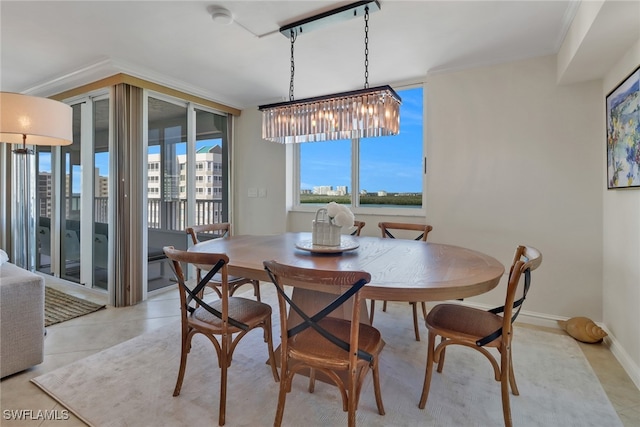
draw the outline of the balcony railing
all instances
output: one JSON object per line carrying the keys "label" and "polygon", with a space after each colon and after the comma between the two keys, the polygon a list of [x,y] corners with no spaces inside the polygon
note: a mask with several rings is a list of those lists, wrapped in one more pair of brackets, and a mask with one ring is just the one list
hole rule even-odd
{"label": "balcony railing", "polygon": [[[148,199],[148,227],[154,229],[183,230],[188,226],[186,216],[187,199],[182,199],[171,201],[163,201],[159,199]],[[206,224],[223,222],[223,204],[221,200],[196,200],[195,213],[195,224]],[[94,222],[101,223],[108,223],[108,197],[95,197],[94,202]],[[73,218],[79,216],[74,213],[79,212],[80,200],[79,195],[65,198],[66,218]],[[39,197],[39,211],[40,217],[51,217],[51,197]]]}

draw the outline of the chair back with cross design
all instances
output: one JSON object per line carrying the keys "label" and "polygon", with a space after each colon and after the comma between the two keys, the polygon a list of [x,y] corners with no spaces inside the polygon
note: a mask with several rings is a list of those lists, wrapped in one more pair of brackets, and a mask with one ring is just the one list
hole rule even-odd
{"label": "chair back with cross design", "polygon": [[[253,329],[259,328],[263,330],[264,340],[267,344],[268,358],[275,381],[279,381],[273,349],[271,319],[272,309],[268,304],[240,297],[229,296],[229,288],[227,266],[229,259],[225,253],[201,253],[178,250],[170,245],[162,249],[171,262],[170,265],[174,272],[180,292],[181,328],[181,355],[179,371],[173,395],[176,396],[180,394],[185,372],[187,357],[190,350],[193,336],[200,333],[206,336],[215,348],[218,358],[218,364],[221,370],[219,413],[219,425],[225,425],[226,410],[227,371],[231,363],[234,350],[241,339]],[[215,275],[220,275],[220,298],[207,302],[203,296],[205,287],[210,286],[210,280]],[[204,277],[187,280],[185,273],[190,265],[202,270]]]}
{"label": "chair back with cross design", "polygon": [[[264,261],[265,270],[277,288],[281,328],[281,380],[275,426],[280,426],[283,418],[286,394],[291,391],[291,382],[296,373],[310,372],[309,392],[313,391],[316,375],[335,384],[342,395],[343,409],[348,412],[348,426],[354,426],[359,396],[367,371],[371,370],[373,375],[374,391],[379,414],[384,414],[381,396],[378,366],[378,356],[384,345],[379,331],[371,326],[360,323],[361,302],[360,289],[371,280],[369,273],[361,271],[328,271],[303,268],[281,264],[275,261]],[[309,313],[289,295],[285,286],[301,287],[308,289],[321,289],[337,296],[328,306],[314,313]],[[337,310],[350,314],[348,319],[334,317]]]}
{"label": "chair back with cross design", "polygon": [[[477,350],[487,358],[493,367],[495,380],[500,382],[504,422],[507,427],[512,425],[509,390],[515,395],[519,395],[514,373],[512,354],[513,323],[517,317],[525,300],[531,284],[531,272],[539,267],[542,261],[542,253],[533,247],[521,245],[516,250],[508,279],[506,296],[504,305],[487,311],[465,305],[448,303],[438,304],[430,310],[425,322],[429,332],[427,350],[427,361],[422,393],[419,404],[420,409],[425,408],[429,393],[434,364],[437,364],[437,371],[442,373],[447,346],[460,345]],[[499,364],[497,358],[485,348],[492,347],[498,350]],[[442,337],[440,343],[436,346],[436,336]]]}
{"label": "chair back with cross design", "polygon": [[[186,232],[191,238],[194,245],[200,242],[200,237],[206,237],[206,240],[218,238],[227,238],[231,237],[231,224],[227,222],[216,223],[196,225],[186,228]],[[256,297],[257,301],[261,301],[260,290],[260,284],[258,280],[235,276],[228,275],[229,295],[233,296],[237,289],[246,284],[251,284],[254,289],[254,294]],[[220,296],[220,279],[219,274],[215,274],[209,282],[209,286]],[[201,273],[199,267],[196,271],[199,278],[201,278]]]}
{"label": "chair back with cross design", "polygon": [[350,235],[355,236],[360,236],[362,228],[367,224],[364,221],[354,220],[354,224],[355,230],[353,230],[350,234]]}

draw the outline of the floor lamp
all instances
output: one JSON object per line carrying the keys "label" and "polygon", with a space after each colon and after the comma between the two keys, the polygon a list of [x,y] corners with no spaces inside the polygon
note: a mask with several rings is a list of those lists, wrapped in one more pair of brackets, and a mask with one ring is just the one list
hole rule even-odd
{"label": "floor lamp", "polygon": [[12,150],[14,154],[14,162],[11,198],[13,202],[12,207],[13,262],[17,265],[31,271],[35,269],[35,253],[32,249],[36,247],[35,230],[35,195],[36,187],[34,151],[27,147],[33,145],[58,146],[72,144],[72,108],[64,103],[44,98],[0,91],[0,142],[16,144],[16,148]]}

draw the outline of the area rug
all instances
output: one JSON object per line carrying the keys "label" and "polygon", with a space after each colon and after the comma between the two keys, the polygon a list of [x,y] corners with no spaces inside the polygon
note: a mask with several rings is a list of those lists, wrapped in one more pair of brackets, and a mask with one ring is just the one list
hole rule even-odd
{"label": "area rug", "polygon": [[70,295],[47,286],[45,289],[45,327],[62,322],[91,313],[106,307],[71,295]]}
{"label": "area rug", "polygon": [[[190,353],[181,395],[172,397],[179,364],[180,323],[173,323],[33,379],[34,383],[90,426],[205,426],[218,425],[219,371],[213,347],[206,339],[195,339]],[[425,411],[418,408],[426,361],[426,342],[415,342],[412,326],[410,307],[406,304],[389,303],[388,311],[377,313],[374,325],[380,329],[386,342],[380,362],[381,385],[386,415],[378,416],[370,374],[363,387],[356,422],[362,426],[503,426],[500,384],[493,379],[491,366],[481,354],[466,348],[449,348],[443,374],[434,373],[429,399]],[[571,337],[518,327],[514,336],[514,363],[520,396],[511,396],[513,426],[622,426],[621,422],[587,361]],[[273,426],[279,389],[266,362],[266,346],[259,331],[251,331],[239,345],[229,372],[226,421],[228,426]],[[306,378],[297,375],[286,401],[283,426],[346,426],[347,422],[337,388],[317,381],[314,394],[308,394]],[[262,292],[264,300],[273,302],[274,296],[267,288]]]}

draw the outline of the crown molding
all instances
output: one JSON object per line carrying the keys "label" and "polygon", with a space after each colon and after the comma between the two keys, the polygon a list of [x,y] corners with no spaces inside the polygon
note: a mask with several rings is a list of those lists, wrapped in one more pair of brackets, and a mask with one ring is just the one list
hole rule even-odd
{"label": "crown molding", "polygon": [[152,70],[142,68],[121,60],[110,58],[105,58],[45,82],[40,83],[24,90],[20,93],[37,96],[50,97],[82,87],[118,74],[123,74],[143,80],[168,89],[195,96],[227,107],[225,110],[230,109],[235,112],[241,109],[231,101],[224,99],[217,94],[206,91],[185,82],[169,78]]}

